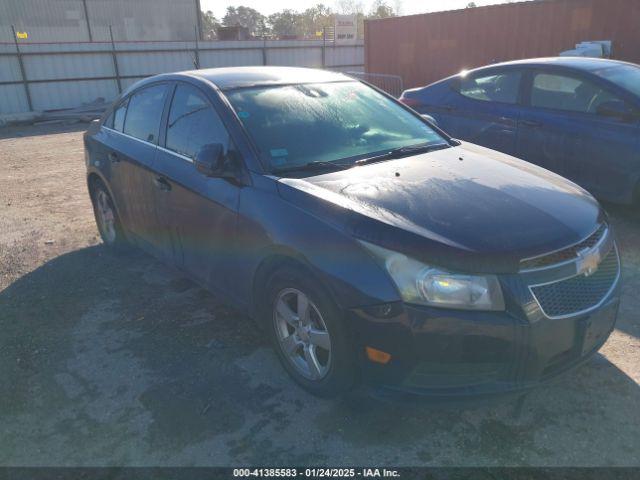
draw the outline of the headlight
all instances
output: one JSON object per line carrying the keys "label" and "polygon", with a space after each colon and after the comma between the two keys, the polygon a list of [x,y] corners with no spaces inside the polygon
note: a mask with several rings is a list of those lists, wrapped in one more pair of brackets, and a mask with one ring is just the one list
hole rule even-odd
{"label": "headlight", "polygon": [[445,271],[426,265],[403,254],[362,241],[360,243],[366,248],[382,263],[397,286],[404,301],[410,303],[448,308],[482,310],[505,310],[504,301],[499,282],[494,275],[479,275],[459,274]]}

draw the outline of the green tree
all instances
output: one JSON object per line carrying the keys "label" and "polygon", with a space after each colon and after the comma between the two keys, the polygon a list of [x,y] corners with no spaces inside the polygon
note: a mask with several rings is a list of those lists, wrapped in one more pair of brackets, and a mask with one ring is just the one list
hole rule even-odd
{"label": "green tree", "polygon": [[476,3],[473,1],[472,1],[467,4],[466,8],[473,8],[477,7]]}
{"label": "green tree", "polygon": [[336,0],[335,4],[339,14],[352,15],[362,14],[364,11],[363,1],[359,0]]}
{"label": "green tree", "polygon": [[300,18],[301,24],[300,29],[303,35],[310,36],[315,36],[316,32],[320,32],[325,27],[332,27],[334,24],[334,18],[332,9],[322,4],[318,4],[309,8],[308,8],[300,14]]}
{"label": "green tree", "polygon": [[279,12],[277,12],[268,16],[267,21],[273,35],[277,36],[290,35],[298,35],[302,34],[302,15],[290,9],[286,9]]}
{"label": "green tree", "polygon": [[374,0],[373,5],[372,3],[370,14],[369,12],[368,18],[386,18],[396,16],[396,14],[391,6],[384,0]]}
{"label": "green tree", "polygon": [[202,22],[202,34],[205,39],[212,39],[216,37],[216,31],[220,23],[216,17],[214,16],[212,11],[202,12],[201,20]]}
{"label": "green tree", "polygon": [[252,8],[243,6],[233,7],[227,7],[227,11],[222,20],[222,24],[225,26],[234,26],[239,25],[247,28],[251,35],[263,35],[267,32],[264,31],[265,25],[265,17],[258,11]]}

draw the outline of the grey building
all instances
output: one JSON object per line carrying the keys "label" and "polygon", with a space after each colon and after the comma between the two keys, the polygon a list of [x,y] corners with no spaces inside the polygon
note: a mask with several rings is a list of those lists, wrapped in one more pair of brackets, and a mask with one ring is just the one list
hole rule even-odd
{"label": "grey building", "polygon": [[110,41],[109,25],[112,25],[114,40],[119,41],[163,40],[168,41],[193,40],[199,20],[199,0],[0,0],[0,42],[13,41],[12,24],[21,37],[19,42],[63,42]]}

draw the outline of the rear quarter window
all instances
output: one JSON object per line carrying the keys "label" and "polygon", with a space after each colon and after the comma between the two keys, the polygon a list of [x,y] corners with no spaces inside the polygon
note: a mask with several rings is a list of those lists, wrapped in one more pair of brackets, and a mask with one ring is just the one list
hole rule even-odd
{"label": "rear quarter window", "polygon": [[113,128],[113,122],[114,112],[113,112],[103,121],[102,125],[109,128]]}
{"label": "rear quarter window", "polygon": [[112,113],[107,119],[105,123],[106,127],[122,132],[123,130],[127,107],[128,99],[118,105]]}

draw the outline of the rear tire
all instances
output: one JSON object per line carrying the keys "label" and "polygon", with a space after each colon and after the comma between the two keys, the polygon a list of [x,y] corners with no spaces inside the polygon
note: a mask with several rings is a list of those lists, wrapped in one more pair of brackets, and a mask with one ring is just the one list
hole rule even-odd
{"label": "rear tire", "polygon": [[110,195],[103,183],[96,180],[91,191],[91,196],[96,224],[103,242],[108,247],[120,250],[129,246],[116,210]]}
{"label": "rear tire", "polygon": [[344,323],[341,310],[322,286],[301,269],[288,266],[280,269],[271,276],[267,283],[263,312],[263,319],[273,346],[284,368],[294,380],[306,390],[315,395],[323,397],[332,397],[349,391],[355,383],[355,359]]}

